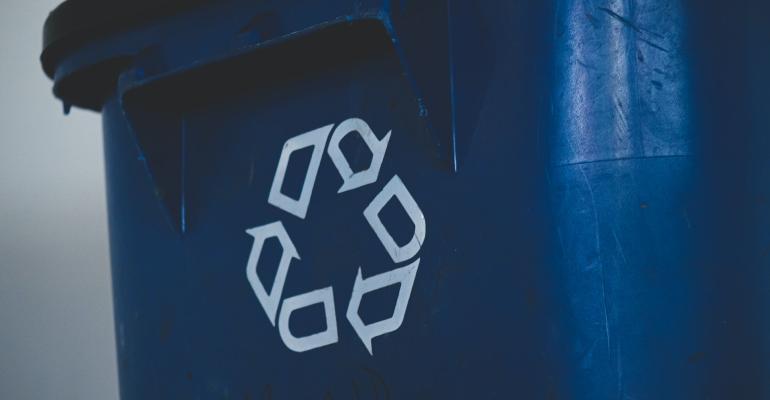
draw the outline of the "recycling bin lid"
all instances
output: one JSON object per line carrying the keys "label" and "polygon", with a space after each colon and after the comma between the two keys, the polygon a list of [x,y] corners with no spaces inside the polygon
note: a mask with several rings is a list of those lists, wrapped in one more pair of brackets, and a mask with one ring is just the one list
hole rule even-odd
{"label": "recycling bin lid", "polygon": [[65,0],[50,13],[45,22],[43,32],[43,51],[40,58],[45,72],[52,79],[58,63],[69,52],[78,48],[87,42],[98,39],[152,20],[161,17],[170,15],[204,2],[205,0],[122,0],[118,1],[90,0]]}

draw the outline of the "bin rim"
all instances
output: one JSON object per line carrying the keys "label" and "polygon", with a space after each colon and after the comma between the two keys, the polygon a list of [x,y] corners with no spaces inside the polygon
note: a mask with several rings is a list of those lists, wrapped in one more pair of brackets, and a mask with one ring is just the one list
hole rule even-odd
{"label": "bin rim", "polygon": [[164,16],[172,15],[209,0],[131,0],[115,1],[93,0],[65,0],[50,12],[44,23],[42,39],[43,48],[40,58],[43,70],[53,80],[58,63],[71,52],[75,51],[85,43],[105,37]]}

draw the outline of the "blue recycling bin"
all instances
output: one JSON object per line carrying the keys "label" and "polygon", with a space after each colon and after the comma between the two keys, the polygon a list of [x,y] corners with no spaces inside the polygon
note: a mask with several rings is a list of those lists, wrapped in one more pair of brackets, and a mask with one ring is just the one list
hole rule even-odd
{"label": "blue recycling bin", "polygon": [[45,22],[42,64],[67,112],[72,105],[101,112],[103,120],[116,339],[122,399],[770,399],[770,46],[769,8],[762,1],[616,0],[511,0],[141,1],[110,2],[67,0]]}

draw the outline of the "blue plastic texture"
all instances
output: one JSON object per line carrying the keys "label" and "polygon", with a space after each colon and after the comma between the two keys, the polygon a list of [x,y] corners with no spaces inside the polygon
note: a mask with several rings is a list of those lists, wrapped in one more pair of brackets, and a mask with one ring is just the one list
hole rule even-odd
{"label": "blue plastic texture", "polygon": [[88,42],[61,59],[55,70],[56,92],[67,103],[101,109],[103,117],[120,386],[123,399],[216,398],[275,399],[770,399],[770,42],[769,12],[762,2],[632,0],[426,1],[353,0],[260,2],[231,0],[214,2]]}

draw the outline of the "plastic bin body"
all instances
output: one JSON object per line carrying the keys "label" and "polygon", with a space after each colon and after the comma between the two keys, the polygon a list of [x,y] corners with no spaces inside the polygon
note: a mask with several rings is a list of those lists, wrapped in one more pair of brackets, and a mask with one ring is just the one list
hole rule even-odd
{"label": "plastic bin body", "polygon": [[51,56],[57,94],[68,104],[101,110],[103,117],[120,391],[123,399],[210,398],[277,399],[639,399],[766,398],[768,394],[768,256],[768,153],[768,31],[760,2],[745,2],[727,10],[716,2],[660,1],[350,1],[262,3],[235,0],[195,5],[143,17],[117,32],[107,31]]}

